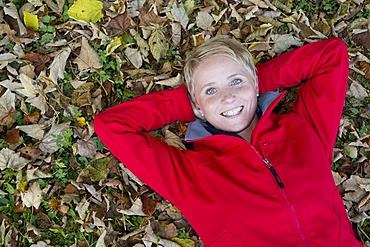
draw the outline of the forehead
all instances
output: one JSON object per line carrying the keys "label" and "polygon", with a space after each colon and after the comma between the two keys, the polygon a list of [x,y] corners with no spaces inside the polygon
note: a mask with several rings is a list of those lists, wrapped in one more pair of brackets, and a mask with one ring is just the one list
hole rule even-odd
{"label": "forehead", "polygon": [[242,66],[241,64],[230,57],[223,55],[214,55],[202,59],[198,65],[195,69],[194,73],[194,77],[195,83],[200,78],[203,82],[205,78],[216,77],[220,78],[227,77],[233,74],[247,75],[248,73],[245,66]]}

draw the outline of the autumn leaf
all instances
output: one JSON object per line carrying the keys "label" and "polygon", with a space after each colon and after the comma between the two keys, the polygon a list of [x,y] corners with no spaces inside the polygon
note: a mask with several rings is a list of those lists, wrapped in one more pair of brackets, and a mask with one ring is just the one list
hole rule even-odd
{"label": "autumn leaf", "polygon": [[19,130],[17,129],[11,129],[13,130],[8,130],[5,135],[4,140],[6,143],[11,144],[15,144],[19,142],[20,138],[19,134]]}
{"label": "autumn leaf", "polygon": [[64,122],[66,123],[59,124],[53,123],[50,130],[49,130],[47,134],[45,134],[41,141],[39,145],[40,150],[44,152],[45,153],[50,153],[50,154],[55,152],[63,145],[64,141],[64,137],[62,133],[64,131],[68,128],[70,123],[68,122]]}
{"label": "autumn leaf", "polygon": [[166,20],[157,15],[153,10],[150,10],[146,8],[142,8],[144,9],[141,9],[139,17],[140,23],[139,25],[142,26],[158,25],[164,23]]}
{"label": "autumn leaf", "polygon": [[[125,1],[69,0],[13,0],[1,2],[0,19],[0,186],[1,202],[14,204],[13,210],[1,210],[0,246],[28,244],[32,247],[71,246],[70,239],[76,239],[75,246],[108,246],[111,242],[138,247],[148,247],[153,245],[190,247],[201,246],[202,242],[178,209],[155,193],[142,191],[145,184],[114,157],[94,133],[93,120],[96,114],[105,109],[142,94],[177,86],[183,82],[183,62],[189,51],[210,38],[223,33],[246,44],[256,63],[267,61],[282,53],[305,44],[333,37],[341,37],[347,44],[350,64],[346,102],[334,152],[333,174],[352,222],[357,222],[360,234],[368,246],[370,214],[370,181],[367,177],[370,171],[370,139],[368,131],[370,116],[367,100],[370,94],[367,81],[370,77],[368,14],[370,6],[366,1],[333,1],[326,4],[307,5],[301,1],[253,0],[244,1],[184,0],[180,1],[146,0]],[[183,138],[188,125],[175,123],[155,131],[157,137],[180,149],[186,149]],[[39,182],[44,198],[36,211],[38,201],[32,188]],[[24,219],[11,225],[14,214],[21,214]],[[283,109],[289,104],[289,99],[280,103]],[[184,229],[189,238],[179,238]],[[80,232],[84,232],[84,240],[77,237]],[[60,221],[51,218],[55,213]],[[22,202],[25,197],[28,207]]]}
{"label": "autumn leaf", "polygon": [[293,36],[288,34],[283,34],[285,35],[272,35],[272,37],[271,37],[274,42],[274,44],[272,48],[273,51],[279,54],[283,52],[288,50],[291,46],[295,46],[299,47],[303,45],[303,41],[302,43],[300,40]]}
{"label": "autumn leaf", "polygon": [[203,12],[198,12],[198,14],[196,18],[196,25],[200,28],[205,29],[203,30],[213,31],[214,29],[213,25],[212,24],[214,20],[210,14],[206,12],[202,11]]}
{"label": "autumn leaf", "polygon": [[120,14],[112,18],[108,24],[106,28],[106,30],[112,34],[114,36],[119,36],[123,34],[125,32],[129,30],[127,29],[134,27],[135,25],[131,18],[128,16],[128,12],[127,11],[122,14]]}
{"label": "autumn leaf", "polygon": [[94,158],[94,157],[96,154],[97,150],[97,146],[95,142],[91,139],[89,140],[79,140],[77,141],[78,147],[78,154],[82,156],[84,156],[90,158]]}
{"label": "autumn leaf", "polygon": [[155,28],[150,36],[149,40],[149,44],[150,50],[154,58],[158,61],[159,61],[159,59],[165,56],[169,47],[168,48],[168,44],[165,41],[165,36],[158,26],[157,28]]}
{"label": "autumn leaf", "polygon": [[37,15],[30,13],[26,11],[23,12],[24,16],[24,22],[26,26],[27,27],[32,28],[34,30],[38,30],[39,26],[38,23],[38,19]]}
{"label": "autumn leaf", "polygon": [[82,21],[95,23],[100,19],[103,17],[102,11],[103,7],[103,3],[101,1],[97,0],[78,0],[68,9],[67,14],[72,18]]}
{"label": "autumn leaf", "polygon": [[32,112],[33,113],[27,115],[26,113],[24,116],[24,121],[27,123],[36,123],[40,118],[40,113],[37,111],[36,111]]}
{"label": "autumn leaf", "polygon": [[20,156],[20,154],[14,151],[7,148],[4,148],[0,150],[0,170],[3,170],[7,168],[17,171],[20,170],[24,167],[29,163],[29,160],[26,159]]}
{"label": "autumn leaf", "polygon": [[107,158],[101,158],[103,159],[94,160],[81,172],[80,176],[84,176],[87,177],[91,179],[91,181],[95,182],[104,180],[107,177],[108,173],[108,167],[109,159]]}
{"label": "autumn leaf", "polygon": [[18,129],[25,133],[29,136],[38,140],[40,140],[44,137],[44,133],[43,126],[39,124],[33,124],[31,125],[25,125],[17,126],[17,130]]}
{"label": "autumn leaf", "polygon": [[187,14],[183,4],[181,3],[177,6],[173,6],[171,9],[171,13],[173,16],[175,21],[179,22],[184,29],[186,29],[189,21],[189,18]]}
{"label": "autumn leaf", "polygon": [[127,47],[124,51],[125,54],[129,60],[135,67],[135,68],[139,68],[141,67],[143,62],[141,54],[139,50],[133,48]]}
{"label": "autumn leaf", "polygon": [[39,183],[37,181],[33,183],[32,184],[28,190],[24,193],[21,193],[22,201],[26,207],[33,207],[37,210],[40,206],[42,197],[42,191],[41,191]]}
{"label": "autumn leaf", "polygon": [[31,147],[25,146],[27,147],[23,147],[19,150],[22,155],[28,159],[29,159],[33,162],[34,162],[39,158],[42,153],[40,150],[33,147]]}
{"label": "autumn leaf", "polygon": [[82,72],[93,69],[98,69],[103,67],[99,60],[99,57],[97,53],[89,44],[88,40],[84,37],[83,37],[81,41],[81,51],[79,55],[75,60],[74,62],[77,63],[80,72]]}
{"label": "autumn leaf", "polygon": [[65,68],[67,60],[71,52],[71,48],[69,47],[65,47],[67,48],[62,49],[59,51],[57,53],[53,60],[53,61],[49,68],[50,70],[50,74],[49,76],[53,83],[56,85],[58,84],[58,79],[63,79],[65,74]]}
{"label": "autumn leaf", "polygon": [[50,56],[46,55],[41,55],[31,51],[25,55],[24,59],[32,62],[35,67],[35,71],[36,75],[39,75],[41,71],[43,71],[48,68],[46,66],[46,65],[50,60]]}
{"label": "autumn leaf", "polygon": [[16,111],[15,110],[15,94],[14,94],[9,90],[7,90],[0,98],[0,125],[5,126],[11,125],[11,124],[15,123],[15,119],[12,118]]}
{"label": "autumn leaf", "polygon": [[27,97],[27,102],[41,110],[41,113],[45,113],[46,109],[46,102],[44,96],[43,98],[42,86],[34,80],[22,72],[19,77],[21,84],[23,88],[19,89],[16,90],[16,92],[26,97]]}
{"label": "autumn leaf", "polygon": [[119,37],[114,37],[114,39],[107,45],[106,50],[106,56],[108,56],[112,54],[117,49],[121,47],[123,47],[124,43],[123,43],[121,38]]}
{"label": "autumn leaf", "polygon": [[150,192],[147,192],[141,195],[141,200],[143,205],[142,206],[142,211],[148,216],[150,216],[155,212],[157,203],[157,199],[152,197]]}

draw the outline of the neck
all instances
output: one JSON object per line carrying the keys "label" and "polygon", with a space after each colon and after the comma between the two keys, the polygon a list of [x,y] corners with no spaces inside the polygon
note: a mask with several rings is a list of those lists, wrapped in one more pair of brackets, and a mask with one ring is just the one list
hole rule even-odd
{"label": "neck", "polygon": [[247,128],[238,133],[238,135],[239,135],[244,139],[249,142],[250,142],[251,136],[254,129],[258,121],[258,119],[257,114],[255,114],[251,122],[247,127]]}

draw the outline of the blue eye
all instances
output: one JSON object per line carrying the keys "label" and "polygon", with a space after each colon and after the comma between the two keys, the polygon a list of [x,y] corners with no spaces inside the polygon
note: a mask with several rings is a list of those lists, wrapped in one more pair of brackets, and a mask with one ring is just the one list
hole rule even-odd
{"label": "blue eye", "polygon": [[215,94],[217,90],[214,88],[209,88],[211,89],[207,89],[206,92],[207,95],[211,95]]}
{"label": "blue eye", "polygon": [[242,83],[242,80],[240,79],[234,79],[231,83],[231,85],[238,85]]}

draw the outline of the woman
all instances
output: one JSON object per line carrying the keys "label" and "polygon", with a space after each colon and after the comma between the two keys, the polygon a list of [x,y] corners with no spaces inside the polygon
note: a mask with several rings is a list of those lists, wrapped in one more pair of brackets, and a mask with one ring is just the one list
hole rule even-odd
{"label": "woman", "polygon": [[[179,208],[197,232],[206,246],[218,247],[231,246],[363,246],[355,237],[340,196],[331,175],[332,152],[344,102],[348,72],[348,58],[345,44],[337,38],[306,45],[257,66],[258,81],[253,61],[246,47],[234,40],[223,36],[216,36],[195,49],[187,59],[184,71],[187,85],[175,89],[147,94],[116,106],[96,116],[95,123],[96,132],[108,149],[127,167],[143,181]],[[174,121],[189,122],[185,141],[193,142],[193,149],[182,151],[150,136],[146,133]],[[298,98],[288,113],[280,115],[274,114],[273,109],[285,95],[272,92],[276,89],[299,86]]]}

